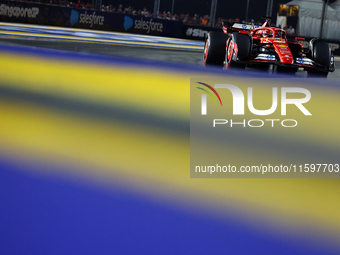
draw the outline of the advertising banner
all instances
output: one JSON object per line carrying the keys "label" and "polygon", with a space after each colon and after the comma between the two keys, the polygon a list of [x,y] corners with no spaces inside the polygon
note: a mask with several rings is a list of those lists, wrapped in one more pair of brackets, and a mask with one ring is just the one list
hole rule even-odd
{"label": "advertising banner", "polygon": [[47,5],[22,2],[0,0],[0,21],[11,22],[15,22],[35,24],[46,25],[81,28],[112,31],[151,35],[174,37],[180,37],[182,29],[182,22],[169,20],[148,18],[137,16],[91,10],[71,8],[54,5]]}
{"label": "advertising banner", "polygon": [[201,26],[197,25],[183,24],[182,32],[181,37],[187,39],[199,40],[204,41],[210,31],[218,31],[222,32],[222,28],[220,27],[215,27]]}

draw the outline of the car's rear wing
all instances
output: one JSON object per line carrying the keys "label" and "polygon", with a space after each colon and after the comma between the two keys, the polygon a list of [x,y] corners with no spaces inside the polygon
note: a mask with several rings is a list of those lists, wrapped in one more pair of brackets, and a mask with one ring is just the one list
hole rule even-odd
{"label": "car's rear wing", "polygon": [[259,28],[260,26],[249,24],[234,23],[231,27],[232,28],[240,29],[245,30],[252,30],[256,28]]}
{"label": "car's rear wing", "polygon": [[223,23],[223,30],[231,29],[229,30],[233,31],[248,30],[252,30],[256,28],[259,28],[260,26],[252,24],[246,24],[231,22],[227,22]]}

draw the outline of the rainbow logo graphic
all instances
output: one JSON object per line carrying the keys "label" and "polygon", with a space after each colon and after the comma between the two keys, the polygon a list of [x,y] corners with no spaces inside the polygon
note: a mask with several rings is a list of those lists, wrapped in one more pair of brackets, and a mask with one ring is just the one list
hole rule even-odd
{"label": "rainbow logo graphic", "polygon": [[[220,97],[216,90],[211,86],[207,84],[201,82],[197,82],[197,83],[205,86],[215,93],[215,94],[219,100],[222,107],[222,102]],[[213,100],[214,100],[215,104],[217,104],[216,100],[215,99],[211,93],[207,90],[203,88],[199,87],[196,87],[196,88],[204,91],[209,95],[210,95]]]}

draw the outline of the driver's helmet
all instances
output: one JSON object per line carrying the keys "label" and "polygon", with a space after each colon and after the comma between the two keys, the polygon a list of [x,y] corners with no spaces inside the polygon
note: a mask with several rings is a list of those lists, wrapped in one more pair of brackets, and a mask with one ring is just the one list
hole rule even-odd
{"label": "driver's helmet", "polygon": [[269,37],[271,35],[271,31],[266,29],[265,28],[262,32],[262,36],[265,37]]}

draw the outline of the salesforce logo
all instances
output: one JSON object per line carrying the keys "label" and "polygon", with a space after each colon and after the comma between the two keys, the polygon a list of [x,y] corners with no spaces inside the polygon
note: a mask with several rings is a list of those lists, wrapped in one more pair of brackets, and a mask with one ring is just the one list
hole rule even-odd
{"label": "salesforce logo", "polygon": [[70,21],[71,25],[73,25],[78,22],[79,18],[79,13],[77,11],[73,10],[71,12]]}
{"label": "salesforce logo", "polygon": [[73,25],[78,22],[81,24],[91,25],[89,26],[92,27],[93,25],[98,26],[96,25],[103,26],[104,24],[104,16],[100,16],[96,15],[96,12],[91,13],[93,14],[88,14],[86,10],[85,13],[83,13],[79,14],[78,11],[74,10],[71,11],[70,21],[71,25]]}
{"label": "salesforce logo", "polygon": [[133,25],[133,19],[128,16],[125,16],[124,19],[124,25],[123,25],[125,30],[126,30],[130,29]]}

